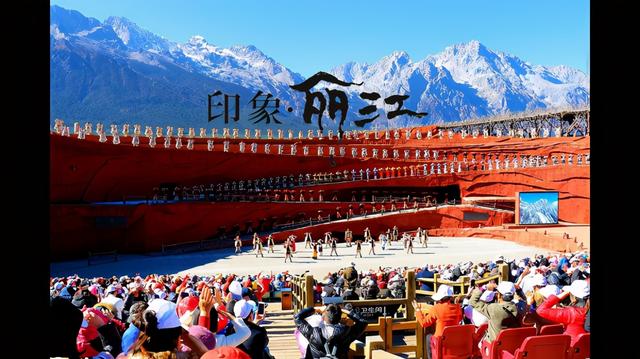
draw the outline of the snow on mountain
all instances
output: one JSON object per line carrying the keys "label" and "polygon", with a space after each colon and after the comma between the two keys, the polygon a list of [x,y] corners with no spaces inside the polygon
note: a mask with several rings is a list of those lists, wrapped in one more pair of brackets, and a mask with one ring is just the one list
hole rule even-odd
{"label": "snow on mountain", "polygon": [[279,94],[288,91],[288,86],[304,80],[302,76],[292,72],[285,67],[263,53],[254,46],[235,46],[228,48],[219,47],[208,43],[202,36],[193,36],[187,43],[177,45],[181,52],[195,63],[197,70],[219,80],[237,83],[243,86],[260,89],[264,92],[271,91]]}
{"label": "snow on mountain", "polygon": [[447,47],[442,53],[429,56],[420,61],[414,62],[405,51],[396,51],[373,64],[348,63],[329,70],[332,74],[347,81],[364,82],[364,86],[357,88],[352,87],[344,89],[351,92],[376,91],[383,95],[400,94],[411,94],[410,99],[405,104],[415,104],[414,111],[424,111],[432,113],[427,117],[429,122],[460,120],[480,116],[510,112],[517,112],[539,108],[576,107],[587,104],[589,97],[588,76],[580,71],[564,66],[547,67],[541,66],[534,66],[515,57],[502,52],[490,50],[478,41],[471,41],[467,43]]}
{"label": "snow on mountain", "polygon": [[558,202],[554,201],[550,203],[545,199],[541,199],[533,203],[530,203],[522,201],[520,204],[520,224],[542,224],[557,223],[558,219]]}
{"label": "snow on mountain", "polygon": [[121,40],[129,49],[137,51],[148,51],[156,53],[163,53],[168,54],[173,47],[171,42],[165,39],[139,27],[138,25],[123,17],[117,17],[111,16],[104,21],[104,25],[112,28],[113,30]]}

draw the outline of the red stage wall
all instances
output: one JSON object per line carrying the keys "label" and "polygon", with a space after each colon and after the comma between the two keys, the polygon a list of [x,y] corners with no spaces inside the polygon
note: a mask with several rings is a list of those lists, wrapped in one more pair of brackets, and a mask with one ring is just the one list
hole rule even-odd
{"label": "red stage wall", "polygon": [[[228,232],[234,224],[239,224],[242,230],[246,229],[245,222],[252,221],[255,229],[260,218],[283,217],[287,215],[294,216],[300,212],[317,215],[317,209],[323,209],[323,213],[334,213],[337,203],[210,203],[196,202],[164,205],[110,206],[51,205],[51,245],[52,257],[56,259],[86,256],[88,251],[105,251],[117,249],[121,252],[143,252],[160,250],[163,244],[172,244],[203,240],[210,238],[216,234],[220,226],[225,226]],[[358,221],[350,221],[349,225],[354,232],[361,233],[366,225],[376,233],[396,224],[403,230],[414,230],[419,226],[426,228],[455,227],[477,227],[480,223],[484,226],[513,223],[513,213],[501,211],[497,212],[468,206],[440,208],[436,211],[423,211],[415,213],[405,213]],[[96,216],[123,216],[127,218],[123,225],[116,224],[109,228],[96,228],[101,225],[96,223]],[[480,222],[462,222],[463,211],[482,212],[489,213],[489,220]],[[313,227],[315,231],[325,232],[329,228],[333,230],[344,229],[345,224],[335,223]],[[284,239],[283,235],[278,235],[277,239]],[[293,233],[300,233],[306,230],[300,230]],[[345,209],[347,204],[341,204]]]}

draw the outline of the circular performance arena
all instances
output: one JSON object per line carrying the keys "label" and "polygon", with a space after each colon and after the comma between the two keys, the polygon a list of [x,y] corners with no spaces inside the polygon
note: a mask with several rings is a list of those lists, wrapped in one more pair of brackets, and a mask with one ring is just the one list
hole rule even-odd
{"label": "circular performance arena", "polygon": [[203,276],[217,274],[256,275],[261,272],[266,273],[275,273],[288,272],[294,274],[301,274],[307,271],[318,278],[355,263],[357,268],[364,270],[391,267],[395,268],[400,267],[416,268],[428,265],[443,265],[470,261],[476,263],[490,261],[502,256],[507,260],[531,257],[537,254],[546,254],[549,250],[522,245],[509,241],[480,238],[430,237],[426,249],[414,241],[413,253],[408,253],[400,241],[394,242],[383,251],[380,243],[376,241],[375,254],[369,254],[370,244],[362,244],[362,258],[355,258],[355,245],[347,247],[346,243],[338,243],[337,248],[338,255],[329,256],[330,248],[325,248],[317,260],[312,259],[312,249],[304,247],[304,242],[296,242],[296,249],[291,262],[284,263],[285,251],[282,245],[276,245],[274,253],[269,253],[267,247],[263,251],[263,256],[257,256],[250,246],[244,246],[241,254],[234,254],[234,249],[213,250],[194,253],[158,256],[124,255],[119,257],[117,262],[99,263],[88,266],[86,260],[51,263],[51,276],[60,276],[77,273],[80,277],[117,276],[139,273],[142,277],[151,274],[186,274]]}
{"label": "circular performance arena", "polygon": [[[588,317],[590,264],[589,249],[590,150],[589,109],[519,115],[507,118],[378,131],[348,131],[341,137],[310,134],[306,137],[229,136],[229,128],[187,139],[188,146],[174,145],[170,134],[160,137],[135,135],[109,138],[102,129],[94,134],[89,124],[73,138],[61,119],[50,136],[51,162],[69,164],[51,167],[51,300],[79,312],[92,324],[80,330],[78,346],[98,352],[106,350],[83,340],[104,323],[122,334],[128,319],[136,316],[134,305],[143,304],[170,321],[171,330],[185,329],[217,338],[205,348],[245,346],[245,351],[259,350],[248,358],[264,357],[263,348],[279,359],[303,358],[313,326],[349,325],[356,335],[346,338],[339,358],[373,358],[374,346],[383,357],[427,358],[432,344],[447,350],[448,329],[465,334],[464,357],[479,358],[493,349],[488,339],[520,328],[524,334],[512,351],[533,341],[564,351],[589,353],[590,334],[583,328]],[[578,321],[544,329],[558,317],[544,308],[562,302],[579,312]],[[268,349],[227,336],[229,327],[269,338]],[[434,324],[432,313],[445,309],[457,314],[450,322]],[[142,351],[129,343],[118,347],[117,340],[109,345],[111,354]],[[514,317],[519,328],[502,325],[505,313]],[[220,328],[208,319],[215,313],[224,319]],[[204,340],[187,346],[205,353]],[[193,314],[197,307],[211,316]],[[331,319],[313,313],[333,313]],[[101,312],[106,318],[94,320]]]}

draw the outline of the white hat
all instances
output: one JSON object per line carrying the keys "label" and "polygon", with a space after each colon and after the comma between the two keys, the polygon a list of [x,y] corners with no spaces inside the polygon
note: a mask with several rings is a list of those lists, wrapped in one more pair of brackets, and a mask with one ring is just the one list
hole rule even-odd
{"label": "white hat", "polygon": [[539,290],[539,292],[545,299],[549,297],[551,294],[556,295],[556,296],[560,294],[561,290],[555,285],[547,285]]}
{"label": "white hat", "polygon": [[235,305],[234,306],[234,313],[236,317],[244,319],[245,318],[251,313],[256,306],[255,302],[251,300],[248,301],[243,299],[244,300],[237,301]]}
{"label": "white hat", "polygon": [[239,281],[234,281],[229,285],[229,289],[228,289],[231,293],[239,296],[242,295],[242,286]]}
{"label": "white hat", "polygon": [[155,295],[156,295],[161,299],[166,299],[167,293],[163,290],[159,288],[155,288],[154,291]]}
{"label": "white hat", "polygon": [[158,324],[157,325],[158,329],[176,328],[181,326],[181,323],[177,314],[176,309],[176,304],[163,299],[153,299],[150,303],[147,309],[155,312]]}
{"label": "white hat", "polygon": [[575,296],[579,298],[583,298],[590,295],[590,288],[588,283],[584,280],[576,280],[572,282],[570,286],[567,286],[563,287],[563,291],[568,291]]}
{"label": "white hat", "polygon": [[396,276],[395,274],[391,280],[392,281],[402,281],[402,276],[401,278],[400,274],[396,274]]}
{"label": "white hat", "polygon": [[573,262],[579,262],[580,258],[579,257],[581,256],[576,255],[572,257],[569,261],[570,263]]}
{"label": "white hat", "polygon": [[445,285],[440,285],[438,288],[437,293],[431,297],[433,300],[438,301],[446,297],[451,297],[453,294],[453,289],[451,286]]}
{"label": "white hat", "polygon": [[493,301],[493,300],[495,296],[495,292],[493,291],[488,291],[488,290],[483,292],[480,298],[480,300],[488,303]]}
{"label": "white hat", "polygon": [[511,282],[507,281],[503,281],[501,282],[500,282],[497,288],[498,292],[499,292],[504,295],[509,294],[515,294],[515,285]]}
{"label": "white hat", "polygon": [[541,274],[537,273],[532,278],[531,285],[534,286],[538,286],[542,287],[546,285],[547,283],[547,281],[545,277]]}
{"label": "white hat", "polygon": [[114,292],[116,292],[118,288],[114,285],[112,284],[110,285],[109,285],[106,289],[105,293],[108,294]]}

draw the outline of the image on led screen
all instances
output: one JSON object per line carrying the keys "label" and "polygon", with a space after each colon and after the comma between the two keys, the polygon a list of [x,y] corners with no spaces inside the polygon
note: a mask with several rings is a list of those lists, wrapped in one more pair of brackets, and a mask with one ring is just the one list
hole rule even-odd
{"label": "image on led screen", "polygon": [[521,192],[519,195],[519,224],[558,224],[558,192]]}

